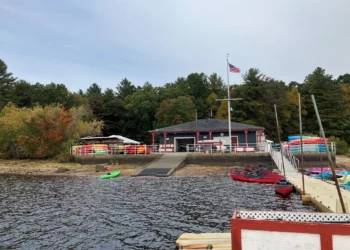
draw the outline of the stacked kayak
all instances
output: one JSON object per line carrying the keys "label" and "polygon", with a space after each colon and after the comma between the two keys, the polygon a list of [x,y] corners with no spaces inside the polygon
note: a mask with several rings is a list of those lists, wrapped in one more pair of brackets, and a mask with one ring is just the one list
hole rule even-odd
{"label": "stacked kayak", "polygon": [[101,175],[100,178],[102,179],[106,179],[115,178],[119,176],[120,175],[120,171],[119,170],[117,171],[112,172],[105,174]]}

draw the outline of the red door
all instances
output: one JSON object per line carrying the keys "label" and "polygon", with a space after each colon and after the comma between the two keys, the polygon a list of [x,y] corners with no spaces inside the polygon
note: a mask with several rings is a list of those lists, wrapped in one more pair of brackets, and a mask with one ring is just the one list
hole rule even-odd
{"label": "red door", "polygon": [[234,149],[238,144],[238,139],[235,135],[234,137],[231,137],[232,149],[233,151]]}

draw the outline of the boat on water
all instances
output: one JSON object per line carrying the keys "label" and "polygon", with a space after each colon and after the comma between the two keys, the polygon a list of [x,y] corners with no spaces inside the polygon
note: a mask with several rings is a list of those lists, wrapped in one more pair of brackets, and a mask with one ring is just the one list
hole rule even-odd
{"label": "boat on water", "polygon": [[285,179],[280,179],[279,181],[275,183],[274,188],[276,193],[280,194],[285,196],[289,194],[293,191],[294,187],[292,184]]}
{"label": "boat on water", "polygon": [[112,172],[105,174],[101,175],[100,178],[102,179],[106,179],[115,178],[119,176],[120,174],[120,170]]}
{"label": "boat on water", "polygon": [[247,182],[261,183],[272,184],[276,183],[278,181],[284,177],[276,173],[267,171],[261,172],[257,171],[253,173],[249,172],[243,173],[245,172],[240,172],[233,170],[230,171],[231,177],[233,180]]}

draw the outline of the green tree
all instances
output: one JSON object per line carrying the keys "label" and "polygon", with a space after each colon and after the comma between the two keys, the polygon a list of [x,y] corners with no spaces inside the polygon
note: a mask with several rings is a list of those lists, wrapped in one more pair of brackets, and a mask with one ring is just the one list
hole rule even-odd
{"label": "green tree", "polygon": [[115,95],[113,90],[109,88],[108,88],[104,91],[103,96],[103,98],[105,102],[107,102],[111,101],[115,99]]}
{"label": "green tree", "polygon": [[136,92],[136,87],[126,78],[125,78],[117,85],[116,90],[117,88],[117,95],[118,97],[123,99],[131,95]]}
{"label": "green tree", "polygon": [[11,100],[13,94],[14,84],[16,80],[17,79],[12,76],[12,73],[8,72],[6,63],[2,60],[0,58],[0,109],[1,109],[8,104],[7,103]]}
{"label": "green tree", "polygon": [[341,75],[337,78],[336,82],[340,84],[343,84],[350,85],[350,75],[348,72],[347,74]]}
{"label": "green tree", "polygon": [[164,100],[159,107],[155,116],[157,120],[157,127],[160,128],[183,123],[195,120],[195,106],[191,98],[183,96],[176,99],[172,99]]}
{"label": "green tree", "polygon": [[32,105],[33,89],[31,84],[30,83],[23,80],[20,80],[15,83],[13,91],[12,102],[18,107],[31,107]]}
{"label": "green tree", "polygon": [[307,76],[301,89],[307,109],[308,114],[305,123],[306,132],[318,134],[319,132],[319,128],[311,97],[312,93],[315,97],[326,136],[329,136],[333,135],[337,137],[341,137],[345,128],[344,125],[343,111],[341,107],[341,90],[339,84],[336,83],[331,75],[325,73],[325,70],[321,68],[316,68],[313,73]]}
{"label": "green tree", "polygon": [[87,97],[102,97],[102,90],[100,86],[96,83],[93,83],[86,91],[85,93]]}
{"label": "green tree", "polygon": [[126,113],[125,122],[123,128],[123,134],[128,137],[134,138],[141,141],[149,142],[150,140],[149,130],[153,129],[154,125],[154,121],[155,113],[160,103],[160,99],[156,88],[153,87],[150,83],[146,82],[142,88],[138,90],[133,94],[126,97],[125,101],[125,105]]}
{"label": "green tree", "polygon": [[88,100],[90,106],[92,110],[95,117],[99,120],[102,118],[102,114],[104,113],[104,103],[102,91],[101,87],[96,83],[94,83],[87,89],[85,94]]}
{"label": "green tree", "polygon": [[195,105],[197,109],[198,118],[201,119],[206,117],[206,108],[205,101],[209,94],[209,86],[208,82],[207,77],[204,73],[193,73],[188,75],[186,79],[189,89],[190,94],[193,98]]}
{"label": "green tree", "polygon": [[208,77],[208,81],[209,85],[208,87],[210,92],[213,93],[215,93],[218,97],[222,98],[226,96],[227,96],[227,91],[226,87],[222,78],[215,73],[213,73]]}

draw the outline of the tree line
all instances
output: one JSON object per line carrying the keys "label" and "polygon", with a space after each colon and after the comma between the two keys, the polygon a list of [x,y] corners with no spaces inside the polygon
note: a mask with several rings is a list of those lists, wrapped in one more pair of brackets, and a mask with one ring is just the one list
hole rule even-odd
{"label": "tree line", "polygon": [[[120,134],[150,144],[149,130],[182,123],[199,119],[212,118],[227,119],[227,102],[216,100],[227,97],[227,86],[223,79],[215,73],[208,75],[201,73],[192,73],[185,77],[180,77],[162,86],[155,86],[146,81],[142,86],[136,86],[126,78],[121,80],[114,89],[108,88],[104,90],[96,83],[92,83],[87,89],[76,92],[71,91],[62,83],[51,83],[47,84],[37,83],[33,84],[26,81],[15,78],[13,74],[7,70],[7,66],[4,61],[0,60],[0,106],[2,117],[9,104],[19,108],[34,109],[38,107],[61,106],[65,110],[75,109],[82,107],[92,113],[84,118],[86,122],[101,122],[100,133],[104,135]],[[230,91],[232,97],[242,97],[240,101],[231,102],[232,110],[231,115],[233,121],[265,127],[265,132],[270,140],[277,140],[277,131],[274,110],[275,103],[278,110],[281,130],[283,139],[287,139],[287,135],[294,135],[299,133],[298,92],[302,97],[302,108],[303,130],[306,134],[319,135],[319,128],[310,95],[314,93],[327,138],[333,136],[350,144],[350,74],[343,74],[336,78],[326,73],[324,69],[318,67],[306,77],[304,81],[299,83],[294,81],[287,83],[265,75],[257,69],[251,68],[243,74],[243,83],[236,85],[232,85]]]}

